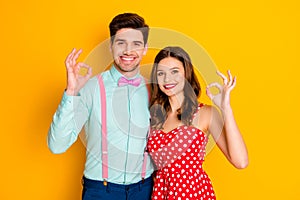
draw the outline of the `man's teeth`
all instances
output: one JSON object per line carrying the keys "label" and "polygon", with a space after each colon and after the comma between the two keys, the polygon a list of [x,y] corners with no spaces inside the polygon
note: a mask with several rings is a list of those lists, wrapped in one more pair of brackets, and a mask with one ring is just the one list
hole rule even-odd
{"label": "man's teeth", "polygon": [[131,57],[122,57],[122,59],[127,61],[131,61],[135,58]]}

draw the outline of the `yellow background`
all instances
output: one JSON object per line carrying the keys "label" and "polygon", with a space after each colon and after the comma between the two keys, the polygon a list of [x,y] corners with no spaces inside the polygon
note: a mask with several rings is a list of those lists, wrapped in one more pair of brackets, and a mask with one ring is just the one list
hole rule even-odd
{"label": "yellow background", "polygon": [[204,47],[220,70],[224,72],[228,67],[237,77],[237,86],[232,93],[232,103],[238,123],[248,146],[250,163],[246,170],[237,170],[231,166],[216,147],[208,155],[204,166],[212,181],[219,200],[286,199],[296,200],[300,197],[299,183],[300,179],[299,168],[299,148],[300,130],[298,121],[300,108],[299,51],[300,42],[299,35],[299,3],[295,0],[255,0],[246,2],[234,0],[220,1],[205,1],[201,0],[189,1],[163,1],[159,0],[145,1],[103,1],[53,0],[42,1],[32,0],[22,1],[0,0],[1,36],[1,76],[1,108],[0,171],[1,175],[0,186],[0,199],[63,200],[79,200],[81,193],[81,179],[85,156],[83,146],[79,139],[66,153],[59,155],[51,154],[46,145],[47,131],[66,84],[64,60],[73,47],[84,49],[82,61],[94,47],[108,37],[108,24],[115,15],[124,12],[136,12],[143,16],[150,26],[167,28],[181,32],[192,38]]}

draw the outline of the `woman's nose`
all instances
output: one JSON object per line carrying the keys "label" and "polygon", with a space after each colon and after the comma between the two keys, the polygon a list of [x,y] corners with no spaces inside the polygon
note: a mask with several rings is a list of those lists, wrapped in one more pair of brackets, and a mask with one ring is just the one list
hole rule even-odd
{"label": "woman's nose", "polygon": [[170,81],[170,74],[168,73],[166,73],[164,77],[164,82],[166,82]]}

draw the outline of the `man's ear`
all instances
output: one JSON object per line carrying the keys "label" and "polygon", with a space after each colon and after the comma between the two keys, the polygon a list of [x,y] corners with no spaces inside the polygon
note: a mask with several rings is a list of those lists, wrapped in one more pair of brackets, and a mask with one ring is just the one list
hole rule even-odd
{"label": "man's ear", "polygon": [[109,46],[109,50],[111,54],[112,52],[112,41],[110,39]]}
{"label": "man's ear", "polygon": [[146,54],[148,50],[148,43],[146,43],[145,46],[143,53],[143,55],[147,55]]}

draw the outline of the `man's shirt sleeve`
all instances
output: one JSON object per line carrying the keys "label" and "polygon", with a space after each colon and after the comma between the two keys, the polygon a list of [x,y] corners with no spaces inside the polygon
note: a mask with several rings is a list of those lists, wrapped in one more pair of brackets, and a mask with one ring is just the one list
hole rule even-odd
{"label": "man's shirt sleeve", "polygon": [[53,119],[49,129],[48,136],[47,140],[49,149],[54,153],[57,154],[65,152],[77,139],[78,135],[82,128],[88,117],[88,111],[86,107],[83,102],[83,98],[81,95],[77,96],[69,96],[64,92],[61,102],[53,117]]}

